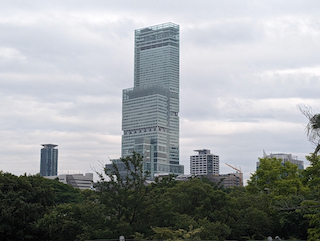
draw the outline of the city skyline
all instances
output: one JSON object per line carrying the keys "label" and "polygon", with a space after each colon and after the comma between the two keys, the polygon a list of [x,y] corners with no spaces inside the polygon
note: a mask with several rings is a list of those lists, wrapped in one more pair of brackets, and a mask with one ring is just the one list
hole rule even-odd
{"label": "city skyline", "polygon": [[86,173],[101,169],[103,165],[121,156],[121,122],[122,90],[131,86],[134,80],[134,30],[164,22],[179,23],[181,42],[180,49],[180,164],[185,165],[185,174],[189,173],[189,159],[195,149],[208,149],[220,156],[220,173],[234,172],[224,162],[241,168],[247,180],[255,170],[257,161],[264,149],[268,153],[291,153],[307,163],[304,156],[313,151],[314,147],[308,140],[305,134],[306,117],[297,109],[299,105],[311,106],[316,112],[320,112],[320,104],[317,91],[320,86],[320,62],[319,57],[320,18],[318,14],[320,7],[318,1],[204,1],[200,3],[195,1],[175,2],[165,0],[157,3],[147,1],[131,2],[94,0],[89,2],[71,0],[67,2],[19,1],[0,3],[0,77],[0,114],[1,118],[0,169],[18,175],[26,173],[35,174],[39,172],[39,144],[44,143],[59,143],[59,162],[58,173]]}

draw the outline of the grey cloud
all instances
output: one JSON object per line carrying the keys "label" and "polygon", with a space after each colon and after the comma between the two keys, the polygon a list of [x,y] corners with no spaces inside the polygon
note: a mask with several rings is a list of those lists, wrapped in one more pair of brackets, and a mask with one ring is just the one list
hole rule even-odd
{"label": "grey cloud", "polygon": [[187,28],[185,31],[185,35],[182,31],[182,36],[188,39],[188,44],[194,46],[198,46],[202,48],[227,48],[231,44],[251,43],[257,41],[261,36],[262,32],[259,25],[251,19],[243,18],[241,19],[235,19],[222,21],[218,21],[203,25],[202,24],[196,25],[191,28]]}
{"label": "grey cloud", "polygon": [[248,119],[232,119],[228,121],[231,122],[240,122],[253,123],[257,123],[260,121],[256,120],[250,119],[252,120]]}

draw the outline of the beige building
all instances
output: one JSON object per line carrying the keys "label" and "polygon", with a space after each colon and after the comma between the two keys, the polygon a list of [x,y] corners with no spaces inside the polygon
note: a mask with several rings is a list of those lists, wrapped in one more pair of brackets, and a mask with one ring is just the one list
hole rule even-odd
{"label": "beige building", "polygon": [[237,186],[243,186],[243,180],[242,173],[236,172],[238,173],[231,173],[216,175],[211,176],[207,176],[209,180],[215,182],[215,183],[219,183],[221,180],[221,186],[222,184],[225,188]]}

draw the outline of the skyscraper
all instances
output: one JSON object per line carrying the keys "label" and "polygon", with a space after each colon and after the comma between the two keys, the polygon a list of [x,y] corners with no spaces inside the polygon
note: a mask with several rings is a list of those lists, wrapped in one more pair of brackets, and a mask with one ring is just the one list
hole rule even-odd
{"label": "skyscraper", "polygon": [[40,171],[40,175],[43,176],[55,176],[57,175],[58,157],[58,149],[54,149],[59,145],[49,144],[42,144],[43,148],[41,150],[41,154]]}
{"label": "skyscraper", "polygon": [[145,170],[151,171],[151,177],[155,173],[170,173],[183,174],[184,170],[182,165],[179,165],[179,61],[179,25],[171,23],[162,24],[136,30],[135,31],[134,88],[123,89],[122,126],[122,157],[128,156],[134,151],[143,155],[145,162]]}

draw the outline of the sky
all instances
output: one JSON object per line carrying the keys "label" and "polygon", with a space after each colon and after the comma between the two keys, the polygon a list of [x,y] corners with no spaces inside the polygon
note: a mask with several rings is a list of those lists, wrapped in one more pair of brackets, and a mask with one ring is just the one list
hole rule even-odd
{"label": "sky", "polygon": [[189,159],[196,149],[208,149],[220,157],[220,173],[231,173],[235,171],[224,163],[242,169],[246,181],[255,170],[258,158],[263,156],[263,149],[267,153],[290,153],[305,161],[305,157],[315,148],[307,139],[305,131],[307,119],[299,110],[299,106],[312,107],[315,112],[320,112],[319,92],[320,86],[320,2],[316,0],[259,0],[253,1],[235,0],[231,1],[201,0],[165,0],[159,1],[141,0],[131,1],[91,0],[45,1],[41,0],[0,1],[0,170],[18,175],[39,173],[41,144],[57,144],[59,149],[58,174],[68,174],[102,171],[103,165],[121,156],[121,127],[122,89],[133,87],[134,47],[134,30],[162,23],[172,22],[180,25],[180,163],[185,166],[185,174],[189,173]]}

